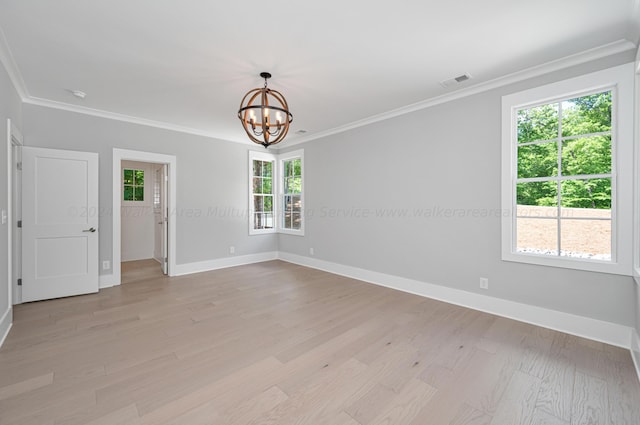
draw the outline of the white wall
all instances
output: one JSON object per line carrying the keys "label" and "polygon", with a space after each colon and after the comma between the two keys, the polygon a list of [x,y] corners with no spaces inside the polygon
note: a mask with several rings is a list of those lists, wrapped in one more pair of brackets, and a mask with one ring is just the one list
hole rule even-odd
{"label": "white wall", "polygon": [[143,201],[123,201],[121,209],[121,261],[130,261],[154,258],[155,239],[154,228],[155,221],[153,207],[153,186],[155,174],[154,170],[155,168],[154,164],[130,161],[121,161],[121,170],[128,169],[143,170],[145,176]]}
{"label": "white wall", "polygon": [[[173,155],[177,157],[177,211],[171,212],[177,215],[176,261],[178,265],[230,257],[229,247],[233,245],[237,256],[277,251],[277,235],[262,235],[249,237],[247,220],[248,150],[252,146],[107,119],[33,105],[26,103],[23,107],[23,116],[25,145],[96,152],[100,155],[100,261],[112,260],[112,218],[111,214],[112,190],[112,148],[119,148]],[[112,271],[101,271],[103,275]]]}
{"label": "white wall", "polygon": [[[309,248],[313,248],[317,259],[528,304],[628,326],[634,325],[634,283],[629,277],[501,261],[501,240],[500,213],[474,217],[473,212],[500,212],[501,162],[501,96],[633,60],[633,54],[623,54],[464,98],[349,131],[284,149],[305,148],[305,193],[307,217],[305,238],[279,234],[279,251],[309,257]],[[472,212],[461,217],[446,217],[445,209],[460,209]],[[489,278],[490,289],[486,292],[479,289],[479,277]],[[344,216],[357,211],[374,211],[367,217]],[[415,210],[432,216],[413,217]],[[407,216],[392,216],[403,210],[408,212]]]}
{"label": "white wall", "polygon": [[[7,164],[7,119],[11,119],[14,124],[20,129],[22,128],[22,120],[21,101],[4,67],[0,64],[0,210],[8,210],[9,199],[10,193],[7,188],[9,170]],[[12,321],[12,310],[9,295],[11,283],[7,275],[8,265],[8,224],[0,224],[0,344],[7,332]]]}

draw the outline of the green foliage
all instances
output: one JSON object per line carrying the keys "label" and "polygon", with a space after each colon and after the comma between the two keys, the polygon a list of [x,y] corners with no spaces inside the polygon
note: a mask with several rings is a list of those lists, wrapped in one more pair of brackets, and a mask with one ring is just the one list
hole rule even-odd
{"label": "green foliage", "polygon": [[558,153],[557,142],[547,142],[545,143],[521,146],[518,147],[518,178],[527,178],[542,177],[557,176],[558,172],[558,166],[557,155]]}
{"label": "green foliage", "polygon": [[144,201],[144,170],[123,169],[123,201]]}
{"label": "green foliage", "polygon": [[561,203],[562,207],[585,208],[611,209],[611,179],[596,179],[574,180],[562,181],[561,188],[562,199]]}
{"label": "green foliage", "polygon": [[542,182],[533,182],[517,183],[517,205],[543,206],[557,206],[557,183],[554,181],[546,181]]}
{"label": "green foliage", "polygon": [[558,137],[558,104],[547,104],[540,106],[518,111],[518,142],[523,143],[544,140],[550,140]]}
{"label": "green foliage", "polygon": [[562,159],[562,174],[566,176],[575,175],[582,175],[605,174],[611,172],[612,159],[611,154],[611,137],[608,135],[588,138],[576,139],[563,142]]}
{"label": "green foliage", "polygon": [[[518,147],[518,178],[555,177],[559,175],[568,176],[607,174],[611,172],[612,163],[610,134],[579,138],[575,136],[611,131],[611,92],[604,92],[564,101],[560,103],[548,104],[518,111],[517,119]],[[594,208],[611,209],[611,178],[590,178],[584,179],[562,181],[560,198],[562,207]],[[558,201],[557,181],[544,182],[522,182],[517,185],[517,204],[522,205],[556,206]],[[561,126],[563,139],[569,136],[569,140],[558,139]],[[558,140],[562,140],[559,153]],[[559,116],[563,118],[559,126]]]}
{"label": "green foliage", "polygon": [[581,97],[563,102],[563,119],[562,123],[563,127],[563,136],[578,135],[609,131],[611,130],[611,91]]}
{"label": "green foliage", "polygon": [[301,164],[301,161],[298,157],[298,159],[294,159],[284,162],[284,181],[285,185],[284,192],[287,193],[301,193],[302,189]]}

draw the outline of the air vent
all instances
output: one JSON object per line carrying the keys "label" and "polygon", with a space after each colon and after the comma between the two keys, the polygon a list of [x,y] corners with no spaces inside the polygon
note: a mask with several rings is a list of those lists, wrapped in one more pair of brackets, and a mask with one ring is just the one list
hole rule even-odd
{"label": "air vent", "polygon": [[440,82],[440,83],[443,87],[448,88],[452,87],[469,80],[473,77],[468,73],[466,73],[459,76],[446,80]]}
{"label": "air vent", "polygon": [[68,89],[69,92],[74,96],[80,99],[84,99],[87,95],[86,93],[80,90]]}

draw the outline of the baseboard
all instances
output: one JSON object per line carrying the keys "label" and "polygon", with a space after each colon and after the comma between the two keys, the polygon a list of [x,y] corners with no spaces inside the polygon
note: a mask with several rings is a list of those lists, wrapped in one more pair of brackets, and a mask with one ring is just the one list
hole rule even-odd
{"label": "baseboard", "polygon": [[118,284],[115,279],[113,274],[109,274],[107,275],[100,275],[99,278],[99,289],[102,289],[112,287]]}
{"label": "baseboard", "polygon": [[0,319],[0,347],[2,346],[5,340],[8,335],[12,325],[12,308],[13,307],[9,306]]}
{"label": "baseboard", "polygon": [[262,253],[245,255],[241,256],[234,256],[223,258],[192,263],[180,264],[176,265],[173,276],[178,276],[214,270],[224,268],[274,260],[278,259],[278,252],[276,251]]}
{"label": "baseboard", "polygon": [[391,275],[371,271],[363,269],[283,252],[279,252],[278,258],[284,261],[317,269],[413,294],[418,295],[520,321],[628,349],[631,349],[631,334],[632,328],[626,326],[558,311],[502,299]]}

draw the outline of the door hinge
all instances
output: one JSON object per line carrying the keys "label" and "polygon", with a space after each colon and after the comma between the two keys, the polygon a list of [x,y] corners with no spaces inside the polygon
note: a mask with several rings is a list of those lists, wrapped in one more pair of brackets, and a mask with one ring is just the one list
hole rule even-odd
{"label": "door hinge", "polygon": [[17,280],[17,286],[22,286],[22,280],[23,279],[19,278]]}
{"label": "door hinge", "polygon": [[22,220],[18,220],[17,223],[17,228],[22,228]]}
{"label": "door hinge", "polygon": [[164,260],[165,263],[168,263],[168,257],[165,257]]}
{"label": "door hinge", "polygon": [[22,162],[17,162],[16,164],[17,170],[21,171],[22,169]]}
{"label": "door hinge", "polygon": [[168,182],[168,175],[165,175],[164,178],[165,182]]}

